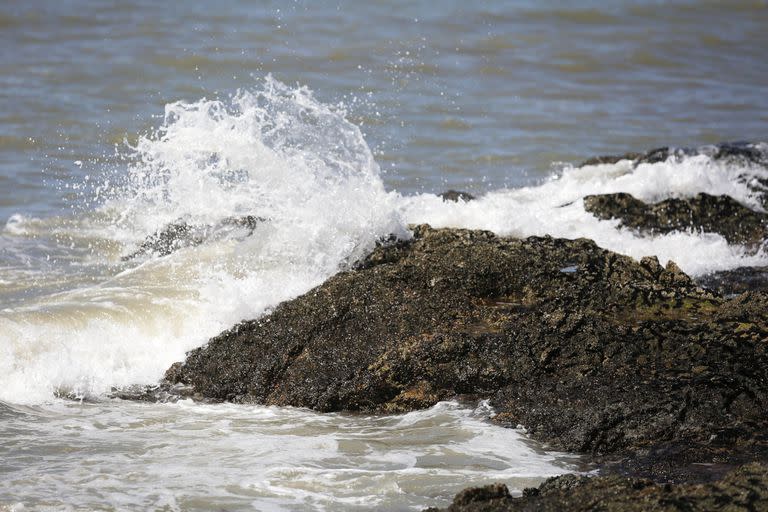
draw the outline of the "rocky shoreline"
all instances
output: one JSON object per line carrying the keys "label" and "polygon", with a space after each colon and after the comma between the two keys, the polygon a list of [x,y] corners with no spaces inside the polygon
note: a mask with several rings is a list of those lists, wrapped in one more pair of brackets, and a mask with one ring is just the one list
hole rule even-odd
{"label": "rocky shoreline", "polygon": [[[428,407],[457,395],[488,399],[498,414],[492,420],[505,427],[525,426],[529,435],[553,448],[586,455],[600,467],[601,477],[557,476],[513,499],[503,485],[463,491],[447,511],[575,510],[687,510],[768,510],[768,280],[765,268],[740,269],[693,280],[672,262],[662,265],[654,256],[637,260],[603,249],[588,239],[567,240],[548,237],[502,238],[485,231],[435,228],[412,225],[413,239],[382,242],[367,258],[300,297],[279,305],[265,317],[240,323],[170,367],[159,391],[206,400],[308,407],[320,411],[359,411],[399,413]],[[601,219],[617,218],[624,227],[650,234],[689,229],[715,233],[756,253],[768,241],[768,216],[724,196],[698,196],[648,205],[624,193],[585,197],[585,208]],[[742,143],[717,146],[709,156],[716,159],[744,159],[764,167],[763,154]],[[690,155],[690,150],[662,149],[646,153],[593,159],[585,165],[631,159],[636,164]],[[473,197],[453,191],[443,199],[469,201]]]}
{"label": "rocky shoreline", "polygon": [[[768,508],[768,467],[758,464],[750,464],[733,471],[720,480],[710,483],[691,483],[681,484],[657,483],[647,479],[621,477],[616,475],[595,477],[566,475],[549,479],[537,488],[525,489],[522,497],[513,498],[506,487],[500,484],[464,490],[455,497],[452,504],[443,510],[447,512],[507,512],[540,511],[549,512],[602,510],[607,512],[642,511],[691,511],[695,510],[762,511]],[[430,508],[424,512],[439,512],[440,509]]]}

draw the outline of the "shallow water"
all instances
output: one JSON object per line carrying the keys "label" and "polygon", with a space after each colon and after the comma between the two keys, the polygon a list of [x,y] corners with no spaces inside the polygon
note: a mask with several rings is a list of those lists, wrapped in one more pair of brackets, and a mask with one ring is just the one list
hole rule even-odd
{"label": "shallow water", "polygon": [[30,407],[2,406],[2,417],[14,441],[5,443],[0,492],[8,506],[17,501],[36,507],[72,510],[238,510],[251,507],[260,510],[359,510],[362,505],[382,510],[419,510],[429,503],[443,503],[468,484],[504,481],[517,490],[536,484],[542,476],[579,468],[577,459],[545,451],[529,443],[516,430],[497,428],[490,431],[484,419],[489,411],[482,405],[474,410],[446,401],[430,409],[395,417],[381,417],[320,414],[298,409],[223,405],[129,403],[110,401],[93,404],[54,404]]}
{"label": "shallow water", "polygon": [[[728,244],[721,236],[690,231],[647,237],[585,213],[581,198],[594,193],[628,192],[647,202],[704,193],[727,194],[755,209],[763,209],[767,169],[736,162],[716,162],[704,155],[634,167],[629,162],[574,168],[570,165],[590,156],[669,145],[698,145],[749,138],[765,152],[768,130],[767,8],[764,2],[626,1],[610,6],[585,1],[575,7],[535,2],[433,3],[251,3],[244,2],[165,4],[135,1],[113,6],[80,0],[0,4],[0,429],[0,506],[63,509],[356,509],[374,506],[388,511],[445,503],[460,488],[498,479],[517,489],[573,467],[575,460],[537,448],[514,431],[501,429],[484,420],[490,412],[448,402],[421,413],[392,417],[321,415],[302,410],[185,403],[148,405],[104,399],[111,387],[154,382],[189,350],[243,318],[252,318],[312,288],[365,254],[379,238],[393,234],[407,238],[410,223],[487,229],[506,236],[590,237],[602,246],[637,258],[653,254],[695,275],[747,265],[768,265],[767,252]],[[166,255],[144,254],[130,259],[145,237],[179,219],[199,227],[246,215],[263,218],[251,235],[241,230],[213,230],[204,243]],[[452,186],[480,196],[475,202],[446,203],[434,194]],[[55,399],[64,394],[85,403]]]}

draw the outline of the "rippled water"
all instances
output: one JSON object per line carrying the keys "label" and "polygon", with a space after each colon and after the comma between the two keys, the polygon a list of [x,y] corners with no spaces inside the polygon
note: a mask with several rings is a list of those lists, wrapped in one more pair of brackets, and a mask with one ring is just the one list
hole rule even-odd
{"label": "rippled water", "polygon": [[22,204],[35,214],[60,207],[67,194],[56,193],[56,186],[98,171],[91,159],[112,157],[115,147],[155,124],[165,104],[177,100],[193,101],[250,87],[269,72],[284,82],[308,85],[325,102],[346,101],[385,170],[385,184],[402,191],[438,191],[449,186],[485,191],[504,184],[519,185],[549,172],[553,161],[576,161],[596,154],[671,144],[694,145],[725,140],[764,138],[768,119],[768,8],[763,0],[707,1],[684,0],[562,3],[521,1],[457,2],[258,2],[227,1],[211,6],[208,2],[162,3],[138,0],[115,3],[80,1],[3,2],[0,6],[0,125],[1,188],[16,192],[0,196],[0,218],[9,216]]}
{"label": "rippled water", "polygon": [[16,500],[56,509],[175,510],[238,510],[252,507],[258,510],[358,510],[363,506],[380,510],[419,510],[429,503],[443,503],[468,484],[505,481],[517,489],[536,484],[543,475],[552,475],[577,467],[577,460],[529,446],[517,430],[497,428],[490,433],[484,419],[488,413],[482,406],[474,411],[453,403],[441,403],[431,409],[394,417],[380,417],[319,414],[297,409],[180,403],[163,405],[112,402],[103,404],[58,404],[42,407],[4,407],[0,416],[15,440],[5,444],[0,493],[11,504]]}
{"label": "rippled water", "polygon": [[[629,162],[574,168],[568,165],[597,154],[745,139],[767,152],[768,126],[768,6],[763,2],[628,1],[611,3],[467,2],[283,2],[163,3],[135,1],[114,4],[80,1],[0,3],[0,430],[0,508],[213,510],[218,508],[273,510],[406,509],[444,503],[462,487],[500,479],[518,490],[548,475],[576,468],[574,459],[541,450],[516,432],[491,425],[486,408],[446,403],[424,412],[392,417],[321,415],[302,410],[220,405],[130,403],[103,398],[111,387],[155,382],[169,365],[239,319],[254,317],[326,280],[392,233],[407,238],[410,223],[489,229],[502,235],[588,237],[607,248],[636,257],[653,254],[694,274],[768,262],[766,250],[730,245],[718,235],[689,231],[646,237],[584,212],[582,197],[593,193],[628,192],[645,201],[707,193],[728,194],[749,207],[763,209],[768,170],[741,162],[712,161],[706,154],[634,167]],[[179,219],[210,233],[202,244],[167,255],[134,253],[146,236]],[[248,215],[264,219],[253,232],[216,229],[224,220]],[[433,194],[448,188],[468,190],[481,197],[473,202],[446,203]]]}

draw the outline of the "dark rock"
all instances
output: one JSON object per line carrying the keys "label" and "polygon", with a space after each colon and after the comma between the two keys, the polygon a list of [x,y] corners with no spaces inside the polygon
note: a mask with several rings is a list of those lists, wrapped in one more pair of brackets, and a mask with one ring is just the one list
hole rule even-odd
{"label": "dark rock", "polygon": [[[768,459],[768,432],[749,432],[724,429],[711,435],[707,443],[690,443],[662,442],[652,448],[644,450],[619,460],[608,458],[592,461],[599,464],[601,474],[639,477],[667,483],[700,483],[716,481],[740,466],[757,460],[765,463]],[[742,441],[737,437],[742,435]]]}
{"label": "dark rock", "polygon": [[210,399],[308,407],[322,411],[350,410],[400,412],[431,406],[440,400],[462,394],[490,397],[499,425],[525,425],[531,436],[555,448],[594,454],[637,455],[662,444],[684,452],[691,463],[758,461],[764,452],[768,404],[768,294],[750,293],[728,300],[700,288],[672,262],[664,269],[654,257],[639,262],[599,248],[592,241],[532,237],[524,240],[500,238],[489,232],[416,226],[413,241],[378,247],[361,269],[341,273],[301,297],[282,304],[266,317],[241,323],[188,354],[186,362],[169,372],[168,381],[192,386],[195,392]]}
{"label": "dark rock", "polygon": [[599,218],[607,220],[614,218],[620,219],[622,226],[653,234],[661,234],[692,229],[721,234],[729,243],[747,245],[756,248],[768,238],[768,214],[754,211],[742,205],[728,196],[717,196],[701,193],[691,198],[674,198],[665,200],[655,204],[647,204],[626,193],[585,196],[584,200],[585,209]]}
{"label": "dark rock", "polygon": [[[734,142],[689,148],[660,147],[643,153],[632,152],[620,155],[607,155],[589,159],[581,163],[577,167],[609,163],[614,163],[624,160],[630,160],[634,167],[644,164],[651,164],[670,160],[675,162],[679,162],[688,157],[699,155],[705,155],[718,162],[745,167],[751,167],[768,168],[768,143]],[[737,179],[760,197],[764,208],[768,210],[768,180],[745,171]]]}
{"label": "dark rock", "polygon": [[465,506],[472,503],[485,502],[496,500],[506,500],[512,497],[504,484],[492,484],[487,486],[467,489],[460,492],[454,499],[453,503],[460,506]]}
{"label": "dark rock", "polygon": [[165,256],[183,247],[199,245],[203,242],[203,237],[197,233],[200,230],[195,229],[184,221],[178,221],[168,225],[162,229],[153,234],[148,236],[135,252],[123,257],[124,260],[129,260],[141,255],[148,254],[154,254],[158,256]]}
{"label": "dark rock", "polygon": [[[723,297],[739,289],[730,284],[701,288],[671,261],[663,268],[654,256],[637,261],[596,247],[592,241],[531,237],[525,240],[503,239],[488,232],[415,226],[413,240],[383,240],[365,260],[300,297],[280,305],[261,319],[245,321],[216,337],[168,370],[165,382],[139,397],[178,395],[207,400],[299,406],[324,411],[402,412],[431,406],[440,400],[461,395],[489,398],[496,411],[494,421],[503,426],[524,425],[532,438],[548,443],[551,448],[591,454],[605,476],[568,475],[552,479],[514,499],[501,484],[462,491],[447,511],[573,510],[768,510],[768,469],[768,448],[768,293],[756,286],[735,297]],[[648,205],[623,193],[584,199],[588,209],[602,218],[620,218],[626,227],[660,233],[691,228],[720,233],[732,243],[759,244],[766,239],[766,217],[726,197],[700,196]],[[607,163],[629,158],[635,166],[704,153],[715,159],[768,167],[764,150],[754,144],[737,143],[687,150],[660,148],[649,153],[597,158],[590,163]],[[763,192],[768,184],[744,174],[753,190]],[[458,191],[441,194],[444,200],[472,200]]]}
{"label": "dark rock", "polygon": [[732,270],[716,272],[697,278],[697,282],[702,286],[725,296],[734,295],[750,291],[763,291],[768,292],[768,267],[743,267]]}
{"label": "dark rock", "polygon": [[622,155],[604,155],[590,158],[577,165],[580,167],[591,165],[610,164],[614,164],[624,160],[634,161],[644,155],[641,153],[630,152]]}
{"label": "dark rock", "polygon": [[121,258],[125,261],[146,255],[165,256],[182,248],[196,246],[213,239],[219,239],[229,236],[246,237],[252,235],[258,224],[266,219],[249,215],[241,217],[228,217],[213,225],[190,224],[181,219],[169,224],[160,230],[146,238],[134,252]]}
{"label": "dark rock", "polygon": [[179,384],[172,386],[165,384],[157,385],[133,385],[122,387],[114,387],[107,395],[108,398],[156,403],[159,402],[175,402],[181,398],[187,397],[191,397],[191,389],[183,385]]}
{"label": "dark rock", "polygon": [[[568,475],[547,480],[538,489],[526,490],[521,498],[513,498],[499,490],[500,484],[461,492],[451,505],[443,510],[447,512],[507,512],[530,511],[554,512],[599,510],[609,512],[640,511],[717,511],[721,510],[744,511],[768,511],[768,466],[757,464],[750,464],[732,472],[720,481],[706,484],[656,484],[648,480],[615,476],[589,478]],[[476,498],[468,501],[463,498],[468,491]],[[438,512],[440,509],[431,508],[430,512]]]}
{"label": "dark rock", "polygon": [[715,160],[732,162],[744,164],[752,164],[764,167],[768,166],[768,154],[763,144],[739,141],[740,142],[727,142],[714,145],[706,145],[693,148],[689,147],[678,148],[667,146],[653,149],[643,153],[631,152],[618,155],[605,155],[591,158],[581,163],[577,167],[609,163],[612,164],[624,160],[632,161],[634,166],[646,163],[653,164],[671,159],[679,161],[686,157],[701,155],[706,155]]}
{"label": "dark rock", "polygon": [[475,199],[475,196],[467,192],[452,190],[448,190],[438,195],[445,201],[449,201],[456,202],[460,201],[467,202]]}

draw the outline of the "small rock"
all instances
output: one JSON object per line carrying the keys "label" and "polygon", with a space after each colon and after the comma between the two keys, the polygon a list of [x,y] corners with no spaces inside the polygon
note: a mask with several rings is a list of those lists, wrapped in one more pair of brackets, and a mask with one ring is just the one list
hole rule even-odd
{"label": "small rock", "polygon": [[451,189],[438,195],[445,201],[457,202],[461,201],[466,202],[476,199],[475,196],[467,192],[453,190]]}

